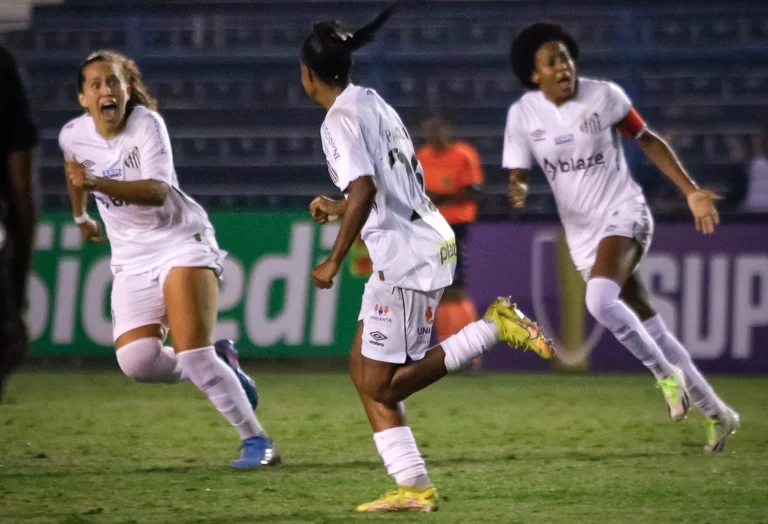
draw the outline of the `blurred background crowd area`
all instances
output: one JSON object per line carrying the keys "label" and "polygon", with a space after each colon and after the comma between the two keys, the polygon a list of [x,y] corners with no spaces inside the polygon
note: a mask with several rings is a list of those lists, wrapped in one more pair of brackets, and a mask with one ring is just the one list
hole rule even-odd
{"label": "blurred background crowd area", "polygon": [[[423,141],[419,123],[431,115],[442,115],[451,123],[454,136],[476,147],[486,176],[480,219],[552,217],[555,207],[543,176],[534,176],[530,204],[525,211],[511,211],[506,198],[506,174],[500,165],[506,109],[523,93],[508,64],[510,38],[524,26],[543,18],[562,22],[583,48],[578,65],[581,75],[616,80],[627,92],[650,125],[670,141],[695,179],[726,197],[721,210],[734,216],[768,212],[768,3],[741,0],[660,2],[639,0],[447,1],[409,1],[384,29],[376,43],[357,54],[353,82],[373,87],[398,110],[419,146]],[[37,163],[42,205],[48,210],[68,208],[57,136],[61,126],[80,112],[75,95],[77,66],[93,49],[117,48],[137,61],[170,129],[175,160],[182,187],[208,207],[276,209],[304,207],[317,192],[332,193],[318,130],[325,114],[306,97],[299,81],[299,50],[314,21],[335,18],[357,28],[386,4],[377,1],[239,0],[75,0],[55,1],[3,0],[0,9],[0,38],[16,54],[41,134]],[[642,184],[658,216],[671,218],[688,216],[685,201],[648,162],[634,144],[626,144],[633,175]]]}

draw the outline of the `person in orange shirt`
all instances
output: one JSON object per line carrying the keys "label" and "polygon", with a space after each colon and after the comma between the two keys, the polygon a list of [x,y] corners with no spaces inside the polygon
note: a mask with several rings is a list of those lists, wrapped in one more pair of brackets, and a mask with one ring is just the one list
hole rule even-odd
{"label": "person in orange shirt", "polygon": [[[474,305],[467,292],[464,278],[467,267],[467,226],[476,220],[479,200],[481,196],[480,188],[484,178],[478,153],[470,144],[453,140],[448,122],[440,117],[430,117],[422,123],[422,133],[427,143],[416,153],[423,170],[425,186],[428,195],[454,230],[458,249],[458,258],[453,284],[446,289],[436,313],[435,326],[438,342],[458,332],[462,327],[477,320],[478,316]],[[473,369],[478,369],[480,365],[479,357],[473,363]]]}

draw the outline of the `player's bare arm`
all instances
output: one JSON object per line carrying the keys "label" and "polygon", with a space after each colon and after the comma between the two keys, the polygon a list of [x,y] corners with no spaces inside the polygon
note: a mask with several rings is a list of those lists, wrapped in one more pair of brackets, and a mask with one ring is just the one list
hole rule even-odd
{"label": "player's bare arm", "polygon": [[112,198],[131,204],[151,206],[160,206],[164,204],[169,191],[169,186],[165,182],[154,180],[121,181],[95,176],[82,164],[73,160],[66,162],[66,168],[67,177],[72,186],[86,190],[102,193]]}
{"label": "player's bare arm", "polygon": [[651,130],[646,130],[638,139],[638,143],[649,160],[685,194],[690,209],[694,217],[697,231],[707,234],[713,233],[716,225],[719,224],[719,216],[714,202],[722,197],[710,191],[699,188],[686,171],[672,149],[664,140]]}
{"label": "player's bare arm", "polygon": [[322,224],[335,221],[344,216],[346,209],[346,199],[341,199],[337,200],[321,195],[313,200],[309,206],[310,214],[315,222]]}
{"label": "player's bare arm", "polygon": [[508,197],[512,206],[515,208],[524,208],[528,192],[528,175],[529,171],[524,169],[511,169],[509,174]]}
{"label": "player's bare arm", "polygon": [[350,183],[348,187],[348,194],[344,210],[344,218],[340,230],[328,259],[313,270],[313,279],[316,286],[322,289],[330,288],[344,258],[359,235],[372,209],[376,193],[376,187],[371,176],[362,176]]}
{"label": "player's bare arm", "polygon": [[[75,187],[67,175],[66,180],[67,188],[71,203],[73,216],[79,228],[84,241],[92,243],[102,243],[107,241],[107,237],[103,233],[101,223],[89,217],[87,213],[87,190],[82,187]],[[65,172],[67,172],[68,162],[65,162]]]}

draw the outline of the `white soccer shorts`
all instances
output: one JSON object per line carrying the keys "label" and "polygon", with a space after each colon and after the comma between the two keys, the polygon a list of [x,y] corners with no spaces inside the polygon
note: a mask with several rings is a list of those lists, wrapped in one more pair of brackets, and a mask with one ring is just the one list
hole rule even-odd
{"label": "white soccer shorts", "polygon": [[[649,249],[651,245],[654,227],[653,217],[644,199],[641,201],[633,200],[609,211],[605,221],[588,240],[587,249],[581,245],[577,251],[584,255],[578,259],[573,258],[574,263],[584,279],[589,280],[595,262],[599,243],[603,239],[610,236],[620,236],[635,239],[641,247],[644,255]],[[572,255],[575,249],[571,249]]]}
{"label": "white soccer shorts", "polygon": [[191,243],[174,247],[171,255],[163,260],[161,264],[145,272],[137,274],[126,274],[118,271],[114,277],[111,296],[111,304],[114,340],[128,331],[147,325],[160,324],[163,329],[163,339],[169,330],[168,318],[163,293],[163,286],[169,272],[175,267],[204,267],[213,269],[219,278],[223,271],[222,262],[227,253],[205,243]]}
{"label": "white soccer shorts", "polygon": [[435,313],[444,289],[425,292],[394,287],[380,280],[375,272],[366,283],[362,301],[362,305],[358,320],[363,321],[362,342],[362,355],[370,359],[395,364],[404,364],[408,356],[414,361],[422,359],[429,348]]}

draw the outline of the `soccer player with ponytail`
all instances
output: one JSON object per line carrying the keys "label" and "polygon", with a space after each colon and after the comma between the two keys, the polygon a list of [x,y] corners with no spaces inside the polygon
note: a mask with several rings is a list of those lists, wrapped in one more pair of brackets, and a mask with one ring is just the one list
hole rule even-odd
{"label": "soccer player with ponytail", "polygon": [[313,281],[318,288],[330,288],[345,256],[360,233],[373,261],[373,274],[365,287],[356,335],[351,350],[351,375],[374,433],[373,439],[386,468],[399,488],[356,509],[361,512],[392,511],[435,511],[438,506],[437,492],[429,480],[423,459],[405,419],[403,400],[453,371],[458,370],[501,341],[519,349],[535,351],[544,358],[552,357],[552,348],[537,325],[522,314],[507,298],[498,299],[489,307],[484,319],[471,323],[436,347],[429,348],[434,313],[445,288],[452,284],[456,261],[455,233],[425,193],[422,171],[409,135],[398,114],[372,89],[351,84],[352,53],[373,40],[376,32],[393,13],[398,4],[393,4],[362,29],[352,32],[344,30],[338,22],[316,23],[301,52],[301,81],[308,96],[328,111],[320,131],[331,179],[345,197],[337,201],[320,195],[309,205],[312,218],[320,223],[343,219],[330,256],[313,270]]}

